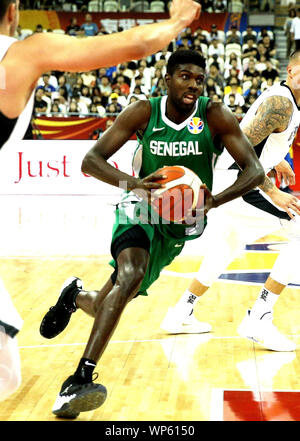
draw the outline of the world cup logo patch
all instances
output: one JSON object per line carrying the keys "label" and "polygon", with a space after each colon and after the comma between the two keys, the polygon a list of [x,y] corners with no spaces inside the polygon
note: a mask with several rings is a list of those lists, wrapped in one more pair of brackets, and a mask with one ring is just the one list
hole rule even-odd
{"label": "world cup logo patch", "polygon": [[187,127],[190,133],[194,134],[198,134],[201,133],[204,127],[204,122],[198,117],[193,117],[188,124]]}

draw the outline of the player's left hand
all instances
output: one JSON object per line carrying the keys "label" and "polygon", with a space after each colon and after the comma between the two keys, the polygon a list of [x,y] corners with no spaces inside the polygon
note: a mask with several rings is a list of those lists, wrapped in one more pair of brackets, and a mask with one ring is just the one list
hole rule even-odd
{"label": "player's left hand", "polygon": [[188,214],[185,218],[185,223],[191,225],[195,223],[200,223],[198,222],[203,221],[204,217],[208,212],[211,208],[215,207],[215,201],[213,196],[209,189],[207,188],[206,184],[202,184],[200,187],[199,197],[197,205],[199,207],[193,210],[189,210]]}
{"label": "player's left hand", "polygon": [[279,180],[280,184],[282,180],[283,179],[287,185],[295,185],[295,174],[289,163],[285,160],[282,160],[278,165],[274,167],[276,171],[278,180]]}

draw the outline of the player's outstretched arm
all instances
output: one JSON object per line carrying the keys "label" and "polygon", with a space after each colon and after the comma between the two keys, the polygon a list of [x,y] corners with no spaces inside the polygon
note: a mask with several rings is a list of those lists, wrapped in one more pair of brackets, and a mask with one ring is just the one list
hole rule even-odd
{"label": "player's outstretched arm", "polygon": [[170,42],[186,27],[199,17],[201,8],[200,4],[192,0],[173,0],[170,9],[170,18],[162,22],[135,27],[120,33],[114,33],[109,35],[81,38],[50,33],[38,33],[22,41],[17,42],[11,46],[1,66],[6,70],[7,86],[8,92],[13,90],[22,92],[32,90],[32,84],[40,77],[43,72],[53,70],[79,72],[88,71],[104,67],[113,66],[122,62],[143,58],[156,52],[164,47]]}
{"label": "player's outstretched arm", "polygon": [[208,108],[207,116],[209,125],[211,130],[212,136],[219,136],[223,144],[239,166],[242,172],[232,186],[229,187],[219,194],[214,196],[214,206],[219,206],[246,193],[263,182],[265,174],[263,169],[252,146],[247,138],[241,130],[237,119],[225,105],[219,104],[211,103]]}

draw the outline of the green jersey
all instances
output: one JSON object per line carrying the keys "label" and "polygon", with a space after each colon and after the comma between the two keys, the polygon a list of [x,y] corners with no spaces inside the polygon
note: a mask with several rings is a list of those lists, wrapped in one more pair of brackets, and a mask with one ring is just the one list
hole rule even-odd
{"label": "green jersey", "polygon": [[[206,109],[209,98],[201,97],[197,100],[195,110],[183,123],[177,125],[168,119],[166,115],[166,105],[167,97],[150,98],[151,108],[151,116],[146,130],[142,138],[139,138],[139,145],[135,154],[133,166],[136,174],[142,178],[154,172],[164,166],[181,165],[194,171],[210,190],[212,187],[214,162],[221,151],[215,149],[206,118]],[[150,207],[133,192],[125,192],[116,210],[116,218],[113,230],[112,244],[120,236],[135,225],[139,225],[146,233],[150,241],[149,262],[144,279],[140,287],[139,294],[147,295],[147,290],[158,277],[162,269],[171,262],[182,250],[186,241],[195,239],[201,235],[206,223],[206,217],[203,222],[196,225],[188,226],[184,224],[170,222],[165,223],[162,219],[154,215]],[[116,263],[113,259],[111,266],[116,267]]]}
{"label": "green jersey", "polygon": [[213,169],[217,156],[222,152],[214,146],[206,116],[206,110],[209,99],[208,97],[201,97],[197,100],[194,112],[186,120],[179,124],[176,124],[168,119],[166,112],[166,108],[167,96],[155,98],[150,98],[151,110],[151,116],[145,132],[142,138],[138,137],[139,141],[139,145],[135,153],[133,166],[136,173],[142,178],[154,172],[161,167],[178,165],[186,167],[190,169],[196,173],[202,181],[211,191],[213,180]]}

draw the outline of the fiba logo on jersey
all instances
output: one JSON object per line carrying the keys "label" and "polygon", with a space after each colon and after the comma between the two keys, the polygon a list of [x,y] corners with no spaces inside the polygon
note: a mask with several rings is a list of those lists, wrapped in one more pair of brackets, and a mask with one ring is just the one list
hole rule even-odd
{"label": "fiba logo on jersey", "polygon": [[204,122],[198,117],[193,117],[188,124],[187,127],[190,133],[194,134],[198,134],[201,133],[204,127]]}
{"label": "fiba logo on jersey", "polygon": [[0,90],[5,90],[6,88],[6,72],[4,67],[0,66]]}

